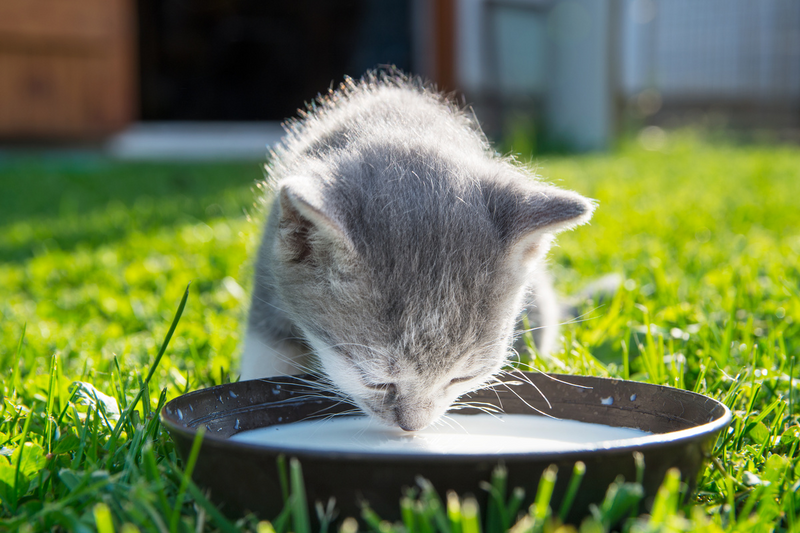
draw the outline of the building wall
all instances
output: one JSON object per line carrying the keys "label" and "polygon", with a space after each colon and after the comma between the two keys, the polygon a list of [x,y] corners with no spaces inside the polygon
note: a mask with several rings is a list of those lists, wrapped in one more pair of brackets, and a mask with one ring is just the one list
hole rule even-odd
{"label": "building wall", "polygon": [[697,100],[719,98],[733,101],[800,100],[800,2],[774,0],[625,0],[622,15],[624,34],[622,88],[626,94],[631,95],[648,88],[657,88],[665,99]]}

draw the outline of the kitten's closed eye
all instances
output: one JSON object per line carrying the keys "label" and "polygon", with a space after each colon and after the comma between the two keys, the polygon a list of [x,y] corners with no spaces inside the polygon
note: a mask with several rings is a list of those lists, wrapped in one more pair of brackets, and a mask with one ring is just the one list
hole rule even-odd
{"label": "kitten's closed eye", "polygon": [[477,378],[479,376],[475,375],[470,375],[472,376],[468,376],[456,378],[452,379],[449,383],[448,386],[467,382]]}
{"label": "kitten's closed eye", "polygon": [[365,380],[363,383],[364,386],[369,389],[381,392],[385,392],[391,394],[396,391],[396,386],[392,383],[371,383]]}

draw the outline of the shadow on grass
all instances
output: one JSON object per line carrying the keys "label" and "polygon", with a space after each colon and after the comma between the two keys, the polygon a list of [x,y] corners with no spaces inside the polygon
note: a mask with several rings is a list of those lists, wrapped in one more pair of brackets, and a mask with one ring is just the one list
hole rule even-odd
{"label": "shadow on grass", "polygon": [[251,209],[255,196],[253,191],[255,182],[263,177],[261,168],[256,163],[139,163],[117,162],[98,157],[41,157],[19,156],[0,159],[0,261],[23,261],[47,249],[70,250],[81,244],[92,247],[118,240],[132,233],[221,217],[236,217]]}

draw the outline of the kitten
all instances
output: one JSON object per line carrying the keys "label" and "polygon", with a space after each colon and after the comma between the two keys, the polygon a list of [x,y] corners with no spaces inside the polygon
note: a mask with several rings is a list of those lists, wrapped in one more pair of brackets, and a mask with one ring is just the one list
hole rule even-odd
{"label": "kitten", "polygon": [[486,384],[504,365],[511,350],[514,327],[532,290],[535,321],[540,325],[539,348],[546,351],[552,346],[558,319],[552,288],[540,266],[555,233],[589,221],[594,204],[580,195],[536,181],[529,171],[493,152],[475,120],[438,93],[395,72],[370,73],[358,82],[349,80],[314,104],[293,124],[268,164],[268,179],[276,192],[256,262],[255,282],[242,365],[242,380],[301,372],[311,364],[309,353],[333,388],[374,418],[406,430],[420,430],[439,418],[460,395]]}

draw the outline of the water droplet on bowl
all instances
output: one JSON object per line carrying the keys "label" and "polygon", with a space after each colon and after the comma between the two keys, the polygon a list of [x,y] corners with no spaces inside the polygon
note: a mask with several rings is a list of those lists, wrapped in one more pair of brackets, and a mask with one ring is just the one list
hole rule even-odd
{"label": "water droplet on bowl", "polygon": [[613,397],[611,396],[609,396],[609,397],[601,399],[601,403],[604,405],[612,405],[614,401]]}

